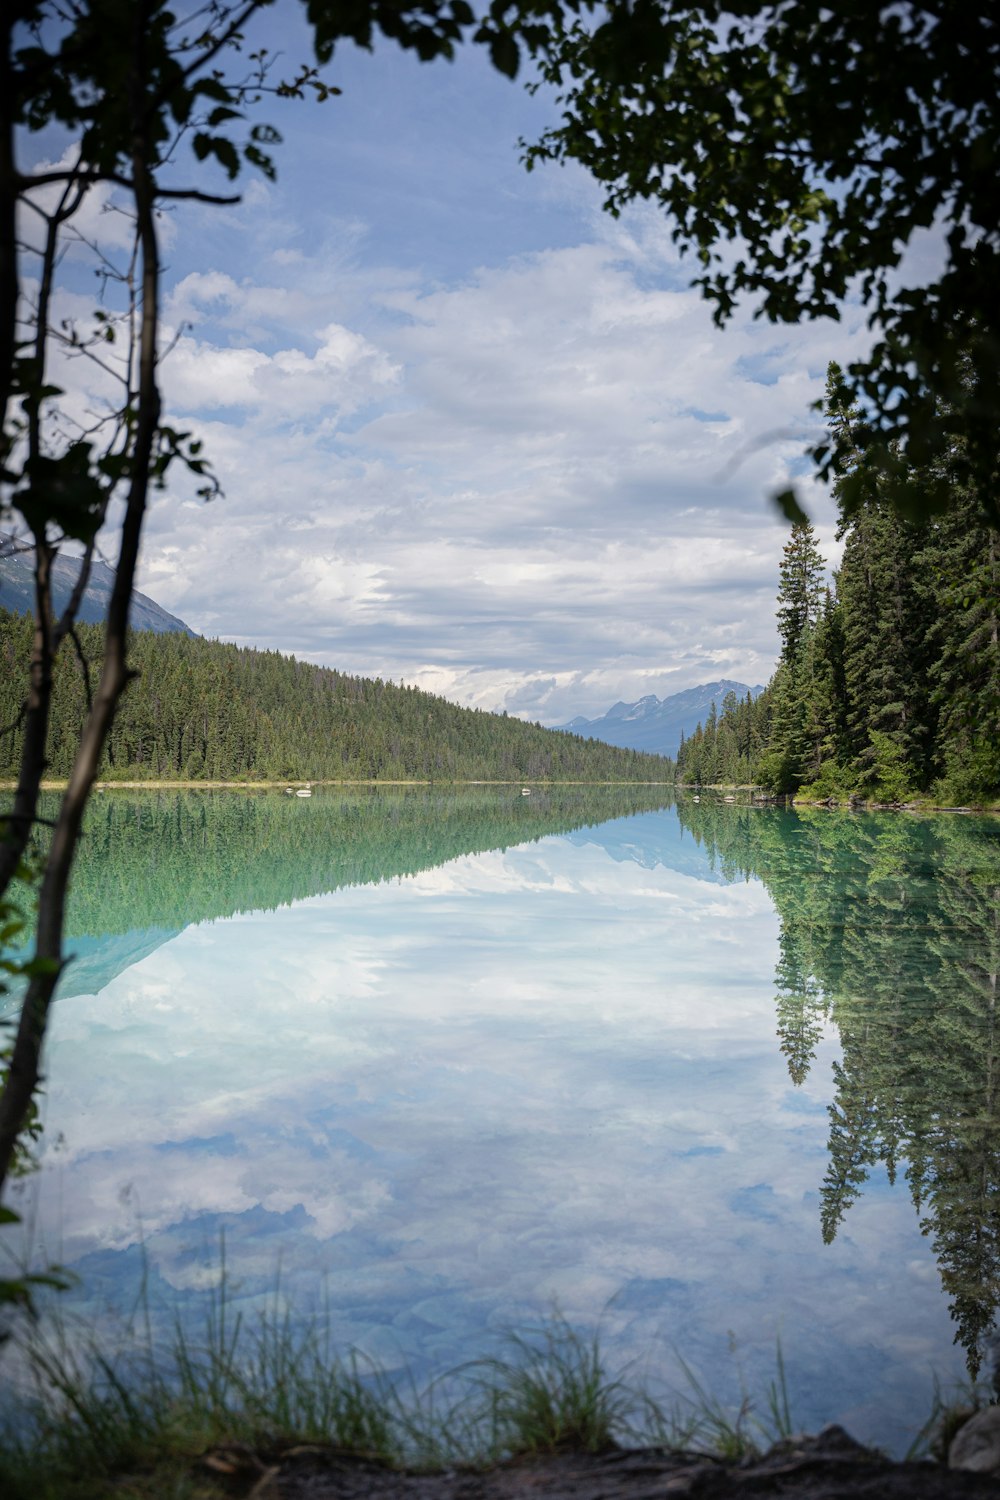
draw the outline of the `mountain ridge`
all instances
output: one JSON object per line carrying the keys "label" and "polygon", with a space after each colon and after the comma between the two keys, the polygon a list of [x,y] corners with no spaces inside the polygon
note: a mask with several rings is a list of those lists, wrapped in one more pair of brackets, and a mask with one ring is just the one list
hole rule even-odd
{"label": "mountain ridge", "polygon": [[563,731],[602,741],[617,747],[676,757],[682,739],[691,736],[699,722],[704,723],[714,701],[719,712],[726,694],[733,691],[740,700],[750,693],[754,699],[764,690],[761,684],[752,686],[729,679],[718,679],[660,699],[650,693],[630,704],[619,699],[602,717],[594,719],[578,716],[557,728]]}
{"label": "mountain ridge", "polygon": [[[34,600],[33,549],[13,551],[13,537],[0,532],[0,606],[15,614],[33,613]],[[152,631],[158,634],[179,633],[195,638],[197,634],[180,618],[172,615],[149,597],[136,590],[132,595],[129,620],[131,629]],[[115,578],[114,569],[95,558],[77,617],[84,624],[101,624],[105,621]],[[80,559],[58,555],[52,567],[52,596],[54,613],[58,616],[64,609],[79,575]]]}

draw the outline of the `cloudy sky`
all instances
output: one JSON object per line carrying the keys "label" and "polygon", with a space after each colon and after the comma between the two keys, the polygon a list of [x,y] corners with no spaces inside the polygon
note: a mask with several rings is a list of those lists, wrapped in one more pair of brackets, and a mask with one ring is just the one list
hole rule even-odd
{"label": "cloudy sky", "polygon": [[[721,676],[764,682],[774,664],[774,594],[784,529],[768,499],[800,465],[829,358],[846,359],[865,339],[860,310],[848,309],[841,324],[779,329],[741,316],[723,333],[688,282],[662,217],[643,209],[616,222],[602,213],[597,188],[577,169],[523,170],[516,141],[539,134],[554,105],[495,75],[479,55],[427,66],[385,44],[372,56],[345,48],[330,72],[344,94],[325,103],[273,104],[266,113],[283,131],[276,184],[247,178],[239,207],[178,209],[167,221],[166,336],[175,343],[163,373],[169,413],[203,436],[226,493],[207,507],[176,490],[158,498],[148,527],[139,585],[199,632],[423,686],[458,701],[556,723],[652,692],[660,696]],[[291,4],[280,5],[263,39],[293,62],[308,52]],[[830,502],[805,481],[799,487],[833,556]],[[98,222],[104,238],[125,232],[107,213]],[[94,281],[74,292],[81,311]]]}

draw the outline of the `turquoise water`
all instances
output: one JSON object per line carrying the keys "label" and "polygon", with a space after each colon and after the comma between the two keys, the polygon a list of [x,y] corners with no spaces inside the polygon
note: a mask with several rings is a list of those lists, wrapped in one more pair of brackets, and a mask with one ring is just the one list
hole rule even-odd
{"label": "turquoise water", "polygon": [[600,1327],[613,1366],[632,1361],[651,1383],[684,1387],[679,1356],[724,1400],[767,1386],[780,1339],[799,1425],[841,1420],[858,1436],[901,1447],[929,1412],[933,1379],[956,1380],[989,1332],[998,1295],[996,994],[1000,841],[990,820],[814,814],[704,803],[657,806],[658,794],[566,792],[529,798],[485,788],[463,793],[315,794],[309,801],[237,794],[107,794],[92,820],[71,919],[78,962],[64,985],[48,1041],[45,1168],[32,1183],[39,1245],[81,1274],[71,1302],[100,1321],[129,1306],[145,1273],[158,1315],[197,1319],[219,1275],[220,1234],[238,1306],[252,1312],[280,1288],[300,1316],[324,1302],[339,1341],[420,1379],[492,1350],[504,1330],[558,1307],[574,1324]]}

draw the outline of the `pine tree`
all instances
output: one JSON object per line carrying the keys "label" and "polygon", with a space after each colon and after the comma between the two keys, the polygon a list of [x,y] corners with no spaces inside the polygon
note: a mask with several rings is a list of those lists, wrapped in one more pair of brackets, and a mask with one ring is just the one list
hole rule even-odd
{"label": "pine tree", "polygon": [[977,497],[967,491],[960,493],[954,510],[937,522],[924,554],[924,572],[928,575],[926,647],[930,656],[931,702],[936,715],[934,756],[936,768],[944,773],[940,791],[951,801],[972,801],[989,798],[1000,785],[1000,535],[983,521]]}
{"label": "pine tree", "polygon": [[837,587],[843,614],[843,672],[847,700],[845,716],[847,747],[862,786],[877,793],[889,766],[899,767],[912,786],[925,781],[930,745],[928,665],[923,647],[925,585],[914,566],[926,538],[875,499],[864,502],[846,524],[847,538]]}
{"label": "pine tree", "polygon": [[793,524],[790,538],[784,548],[780,567],[777,618],[778,630],[782,641],[781,662],[794,668],[799,656],[805,634],[817,623],[824,595],[824,562],[817,545],[814,531],[809,521]]}

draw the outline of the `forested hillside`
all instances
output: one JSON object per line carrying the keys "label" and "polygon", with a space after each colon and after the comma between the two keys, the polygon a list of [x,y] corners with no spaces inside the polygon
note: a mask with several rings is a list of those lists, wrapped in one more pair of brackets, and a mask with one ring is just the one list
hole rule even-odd
{"label": "forested hillside", "polygon": [[[465,709],[417,689],[352,676],[283,656],[185,636],[140,632],[131,639],[130,663],[138,673],[119,707],[100,771],[104,779],[307,780],[342,779],[672,781],[674,762],[477,710]],[[63,651],[56,664],[49,775],[68,775],[86,711],[87,679],[77,659]],[[0,612],[0,726],[18,726],[31,644],[32,618]],[[98,627],[80,626],[78,632],[91,680],[96,680],[103,640]],[[0,777],[15,777],[22,743],[19,728],[0,740]]]}
{"label": "forested hillside", "polygon": [[830,403],[832,437],[844,457],[837,485],[844,553],[832,587],[826,587],[823,560],[808,522],[795,526],[783,555],[778,605],[781,656],[774,677],[756,704],[725,702],[678,752],[678,778],[687,783],[758,783],[774,791],[826,797],[854,794],[885,803],[925,792],[946,803],[980,803],[1000,797],[1000,535],[986,520],[976,492],[964,483],[960,454],[955,454],[949,510],[919,525],[902,520],[867,482],[862,460],[850,443],[857,414]]}

